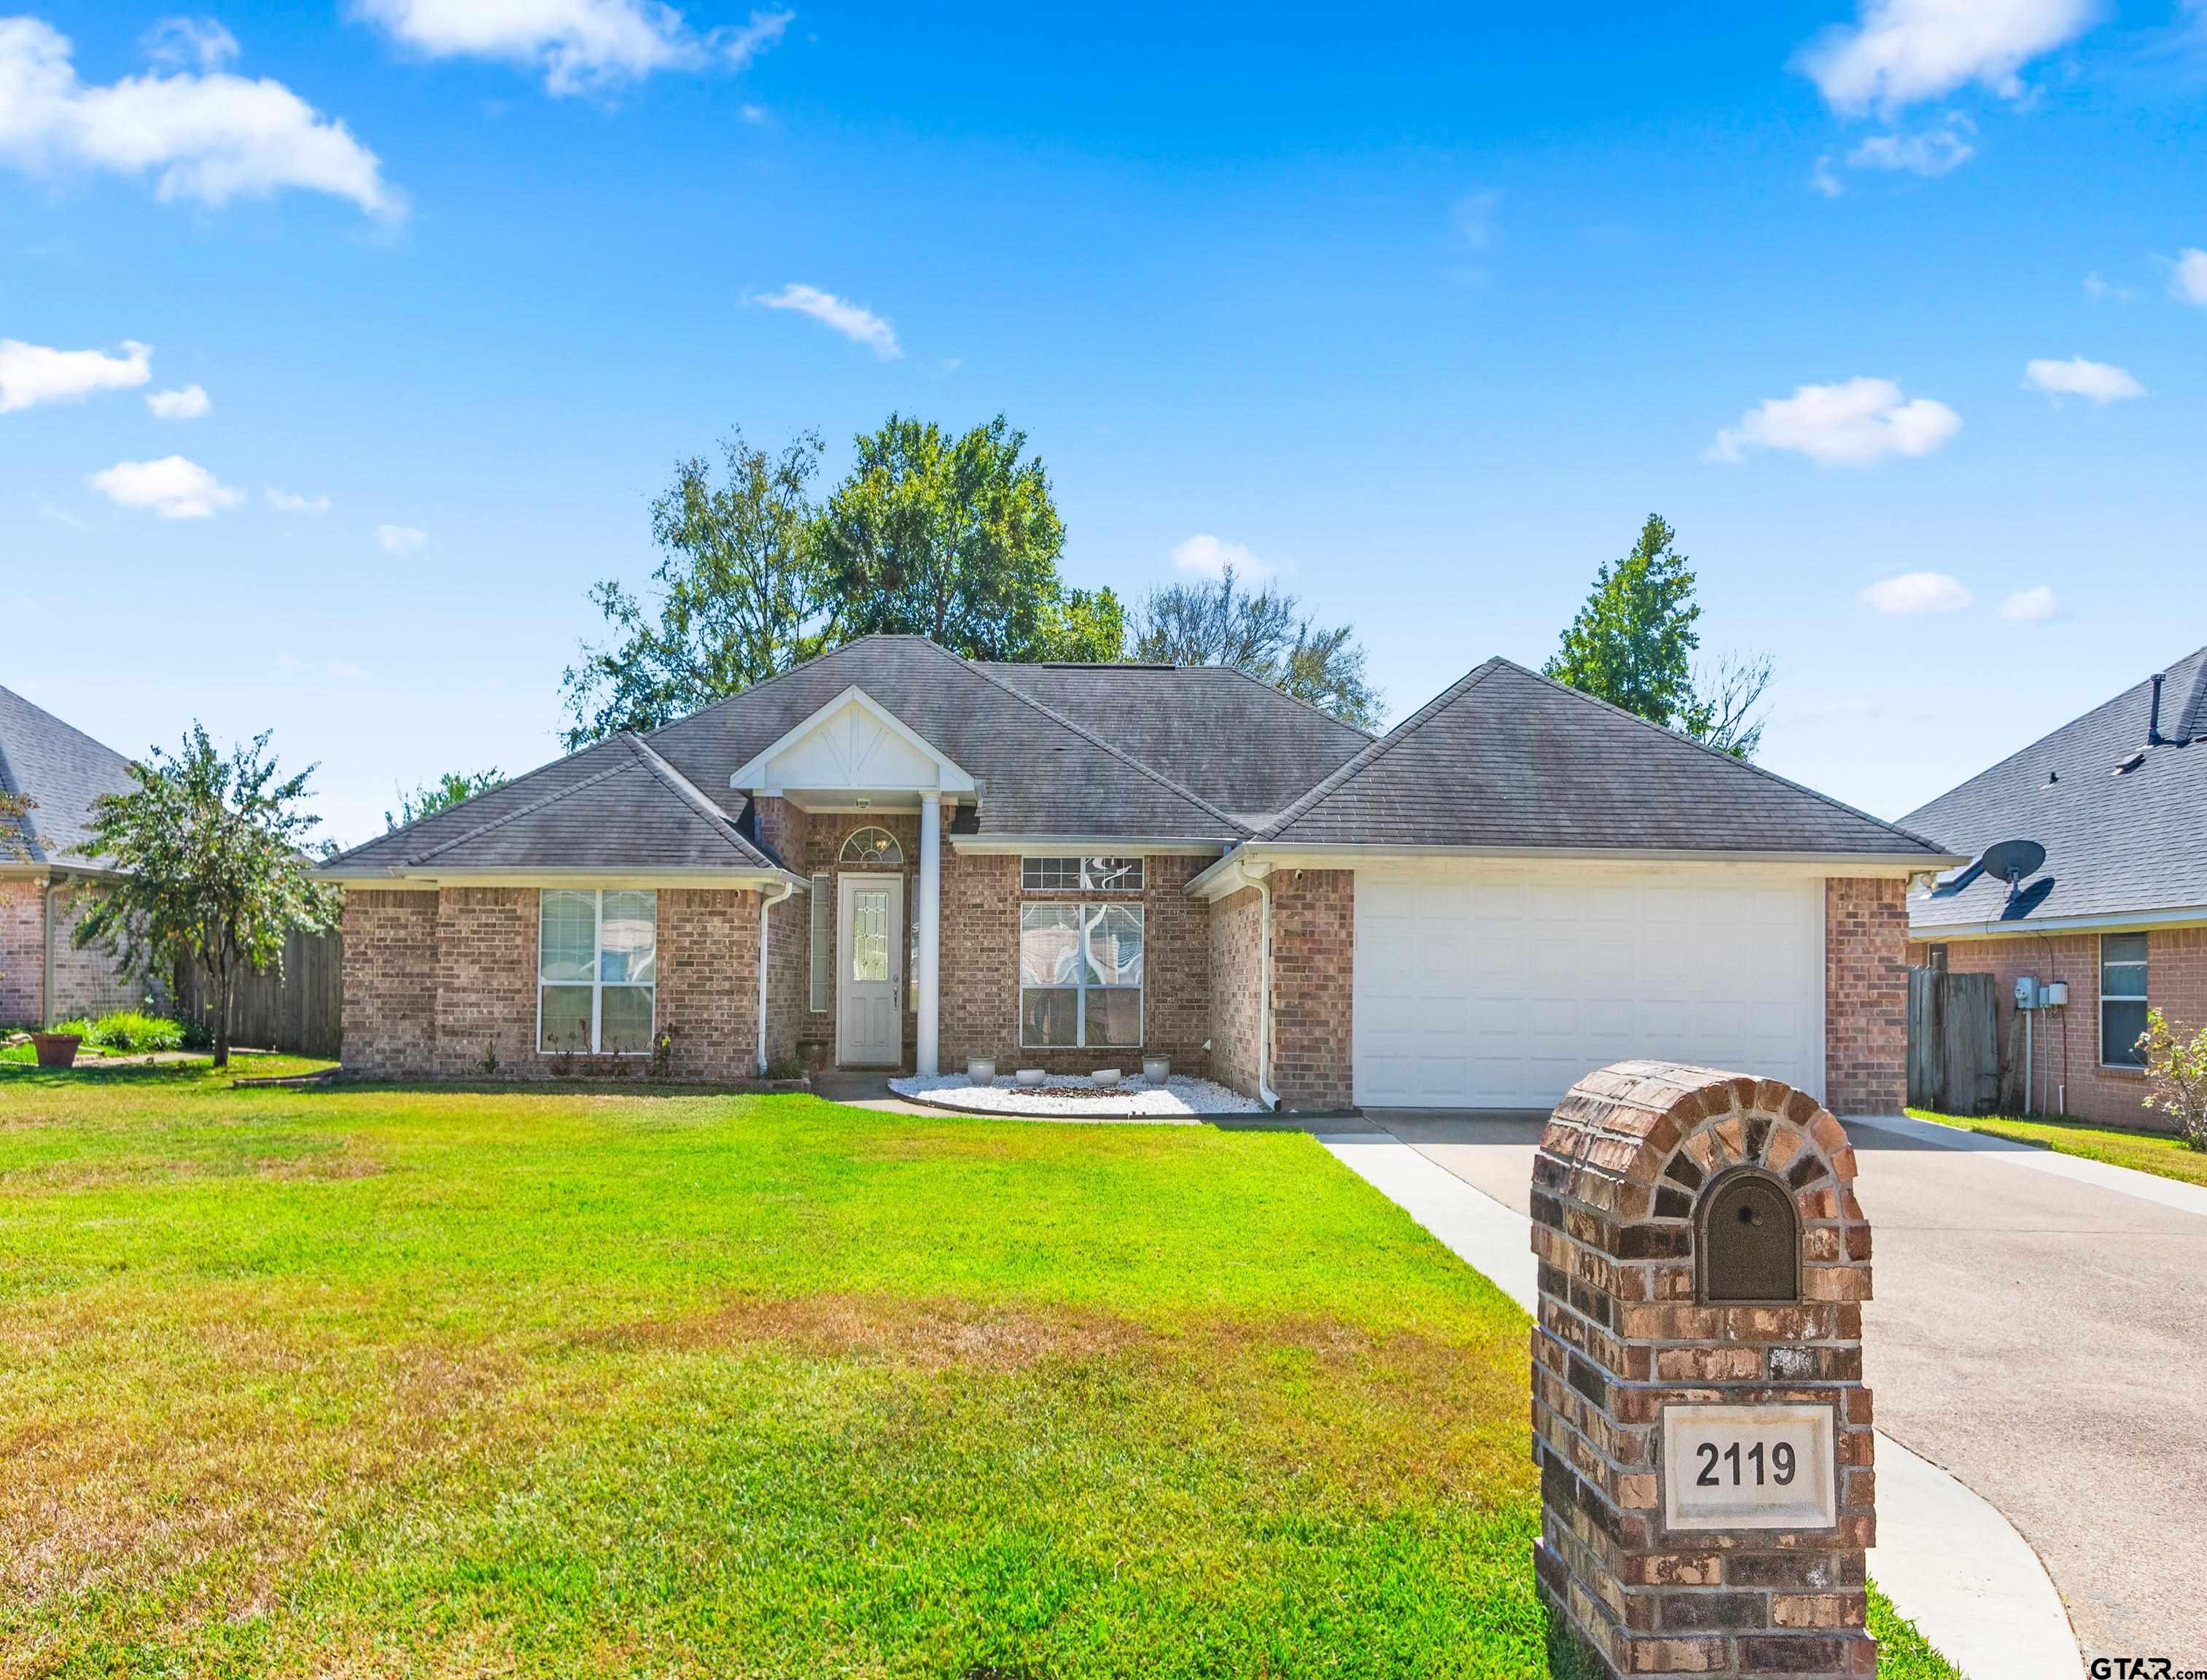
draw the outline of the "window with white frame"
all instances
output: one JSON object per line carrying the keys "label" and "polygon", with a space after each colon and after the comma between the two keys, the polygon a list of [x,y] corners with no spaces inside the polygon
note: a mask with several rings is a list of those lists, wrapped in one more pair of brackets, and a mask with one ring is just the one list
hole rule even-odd
{"label": "window with white frame", "polygon": [[1125,858],[1027,857],[1021,859],[1021,885],[1025,891],[1139,892],[1144,887],[1144,859],[1139,857]]}
{"label": "window with white frame", "polygon": [[880,827],[864,827],[855,831],[846,839],[838,859],[841,864],[861,867],[900,866],[904,862],[900,844],[893,834]]}
{"label": "window with white frame", "polygon": [[1138,1048],[1143,1041],[1144,909],[1139,905],[1066,903],[1022,906],[1020,959],[1021,1043],[1024,1048]]}
{"label": "window with white frame", "polygon": [[2143,933],[2102,935],[2101,943],[2100,1019],[2102,1065],[2137,1068],[2146,1065],[2147,1057],[2137,1042],[2147,1031],[2149,936]]}
{"label": "window with white frame", "polygon": [[655,893],[650,890],[546,890],[540,894],[540,971],[538,1044],[541,1051],[643,1055],[650,1050],[655,1019],[656,919]]}

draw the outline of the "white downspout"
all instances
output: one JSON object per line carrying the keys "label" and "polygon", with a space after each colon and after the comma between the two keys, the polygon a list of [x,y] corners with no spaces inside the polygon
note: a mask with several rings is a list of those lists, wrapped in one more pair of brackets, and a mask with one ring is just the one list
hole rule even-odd
{"label": "white downspout", "polygon": [[942,795],[936,791],[921,795],[920,856],[916,888],[918,974],[908,979],[917,986],[915,1072],[922,1078],[934,1075],[939,1069],[939,973],[942,824]]}
{"label": "white downspout", "polygon": [[55,908],[57,886],[55,879],[50,872],[44,895],[44,954],[42,970],[39,1026],[50,1029],[56,1022],[54,995],[54,975],[57,950]]}
{"label": "white downspout", "polygon": [[768,1027],[770,909],[791,897],[797,889],[793,882],[784,881],[771,898],[763,892],[761,896],[758,973],[757,1055],[759,1075],[763,1078],[768,1066]]}
{"label": "white downspout", "polygon": [[1271,864],[1252,866],[1246,859],[1236,859],[1236,869],[1241,881],[1259,892],[1260,901],[1260,986],[1258,1055],[1258,1098],[1265,1109],[1275,1112],[1281,1107],[1280,1097],[1268,1083],[1271,990],[1271,972],[1272,942],[1269,888],[1265,881],[1271,871]]}

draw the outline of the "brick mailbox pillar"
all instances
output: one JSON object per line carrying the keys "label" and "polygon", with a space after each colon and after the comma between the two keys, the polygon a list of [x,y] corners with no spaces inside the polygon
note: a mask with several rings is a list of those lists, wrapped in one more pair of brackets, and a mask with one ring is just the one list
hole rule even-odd
{"label": "brick mailbox pillar", "polygon": [[1545,1508],[1534,1566],[1557,1638],[1578,1644],[1581,1665],[1601,1677],[1696,1676],[1863,1677],[1876,1673],[1875,1646],[1865,1631],[1864,1551],[1875,1542],[1871,1392],[1863,1384],[1860,1303],[1870,1295],[1870,1232],[1851,1190],[1855,1161],[1841,1127],[1813,1099],[1779,1083],[1658,1061],[1630,1061],[1588,1075],[1554,1110],[1534,1162],[1532,1204],[1540,1309],[1533,1334],[1533,1432]]}

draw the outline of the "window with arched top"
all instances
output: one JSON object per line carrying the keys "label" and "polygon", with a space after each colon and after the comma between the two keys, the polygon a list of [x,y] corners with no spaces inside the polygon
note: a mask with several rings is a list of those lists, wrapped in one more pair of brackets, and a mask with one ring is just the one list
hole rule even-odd
{"label": "window with arched top", "polygon": [[866,827],[855,831],[846,840],[839,859],[842,864],[866,866],[898,865],[903,863],[901,849],[894,835],[879,827]]}

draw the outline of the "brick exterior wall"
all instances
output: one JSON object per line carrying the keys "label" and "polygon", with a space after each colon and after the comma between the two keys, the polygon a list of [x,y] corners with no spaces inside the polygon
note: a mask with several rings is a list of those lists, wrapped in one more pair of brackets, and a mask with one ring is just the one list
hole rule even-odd
{"label": "brick exterior wall", "polygon": [[125,977],[116,960],[96,944],[79,950],[72,942],[76,924],[100,888],[97,885],[67,882],[55,894],[54,972],[50,993],[46,976],[46,879],[25,876],[0,880],[0,1025],[34,1025],[145,1007],[150,996],[158,1003],[165,1003],[165,988]]}
{"label": "brick exterior wall", "polygon": [[[1861,1303],[1871,1296],[1871,1233],[1852,1191],[1855,1157],[1832,1114],[1781,1084],[1643,1061],[1592,1073],[1554,1110],[1534,1162],[1532,1205],[1540,1308],[1532,1334],[1533,1432],[1544,1508],[1534,1561],[1538,1587],[1559,1626],[1573,1630],[1602,1675],[1784,1675],[1839,1679],[1875,1672],[1875,1647],[1865,1630],[1865,1550],[1875,1542],[1873,1396],[1862,1380]],[[1664,1526],[1661,1465],[1666,1403],[1826,1404],[1833,1408],[1835,1526],[1832,1529],[1669,1529]],[[1737,1306],[1706,1301],[1696,1274],[1702,1200],[1721,1174],[1754,1169],[1793,1201],[1801,1259],[1797,1303]]]}
{"label": "brick exterior wall", "polygon": [[[350,890],[344,909],[344,1061],[349,1072],[378,1078],[482,1078],[507,1079],[552,1077],[560,1064],[536,1047],[539,894],[533,888],[447,888],[435,893]],[[674,1029],[673,1078],[710,1082],[744,1081],[756,1071],[757,894],[664,888],[658,892],[656,1020]],[[629,1074],[640,1077],[645,1057],[621,1058]]]}
{"label": "brick exterior wall", "polygon": [[1306,1110],[1347,1109],[1353,1103],[1353,971],[1355,941],[1355,875],[1348,870],[1281,870],[1268,876],[1273,911],[1271,1084],[1286,1106]]}
{"label": "brick exterior wall", "polygon": [[967,1059],[981,1055],[996,1061],[1000,1074],[1020,1067],[1041,1067],[1057,1073],[1088,1073],[1109,1065],[1136,1072],[1144,1056],[1165,1056],[1179,1073],[1206,1076],[1212,1066],[1202,1046],[1211,1035],[1211,952],[1207,906],[1186,895],[1185,886],[1209,859],[1150,855],[1145,867],[1143,1045],[1134,1048],[1044,1049],[1020,1047],[1019,946],[1022,904],[1128,902],[1133,895],[1022,891],[1018,857],[957,854],[946,844],[943,858],[939,1044],[939,1064],[947,1071],[961,1071]]}
{"label": "brick exterior wall", "polygon": [[[2021,976],[2067,982],[2070,1002],[2065,1010],[2042,1014],[2032,1034],[2032,1103],[2039,1112],[2065,1111],[2095,1123],[2141,1129],[2173,1130],[2173,1120],[2143,1106],[2148,1084],[2143,1071],[2101,1067],[2099,989],[2101,936],[2096,932],[1957,941],[1946,945],[1948,971],[1995,975],[2001,1067],[2001,1107],[2019,1113],[2023,1103],[2024,1030],[2013,1001],[2013,982]],[[2148,1003],[2164,1011],[2175,1028],[2187,1034],[2207,1024],[2207,928],[2148,930]],[[1920,966],[1930,962],[1931,942],[1916,942],[1909,946],[1909,961]]]}
{"label": "brick exterior wall", "polygon": [[1212,1038],[1211,1077],[1245,1096],[1257,1097],[1259,1082],[1258,1037],[1260,1013],[1262,899],[1255,888],[1247,888],[1211,905],[1209,921],[1209,1006]]}
{"label": "brick exterior wall", "polygon": [[1826,882],[1826,1106],[1839,1115],[1897,1114],[1905,1107],[1906,1091],[1907,941],[1906,881],[1901,879],[1833,878]]}
{"label": "brick exterior wall", "polygon": [[0,1025],[38,1025],[43,993],[44,957],[44,882],[33,878],[0,878]]}
{"label": "brick exterior wall", "polygon": [[436,963],[439,894],[353,889],[345,894],[343,924],[344,950],[343,1041],[344,1066],[351,1072],[374,1078],[418,1078],[434,1072],[438,980]]}
{"label": "brick exterior wall", "polygon": [[671,1076],[686,1081],[730,1081],[752,1078],[757,1063],[757,956],[760,896],[757,893],[661,888],[657,893],[657,972],[656,1022],[673,1033]]}

